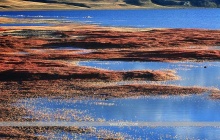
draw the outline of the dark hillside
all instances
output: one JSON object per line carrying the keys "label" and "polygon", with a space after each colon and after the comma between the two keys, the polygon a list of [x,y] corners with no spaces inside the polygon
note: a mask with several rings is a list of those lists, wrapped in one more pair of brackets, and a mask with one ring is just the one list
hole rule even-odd
{"label": "dark hillside", "polygon": [[189,7],[206,7],[211,8],[220,7],[220,0],[0,0],[0,10],[23,10],[46,9],[44,10],[51,9],[129,9],[150,8],[161,8],[172,7],[176,8],[176,7],[180,8]]}
{"label": "dark hillside", "polygon": [[187,6],[202,7],[219,7],[220,5],[220,0],[151,0],[153,3],[165,6]]}

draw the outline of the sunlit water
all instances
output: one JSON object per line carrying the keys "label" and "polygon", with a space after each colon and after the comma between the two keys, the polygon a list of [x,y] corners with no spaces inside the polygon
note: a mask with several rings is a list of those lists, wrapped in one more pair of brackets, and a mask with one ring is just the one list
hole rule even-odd
{"label": "sunlit water", "polygon": [[[193,28],[216,29],[220,29],[220,9],[216,8],[217,9],[158,9],[136,10],[72,10],[74,11],[69,10],[61,11],[63,10],[55,11],[57,10],[49,11],[0,11],[0,17],[5,17],[16,18],[23,19],[21,18],[34,19],[55,19],[59,20],[63,22],[76,22],[94,24],[99,24],[105,26],[115,26],[128,27],[151,28]],[[32,25],[29,23],[27,23],[26,27]],[[2,24],[1,26],[9,26],[11,25],[6,25]],[[25,26],[23,23],[22,26]]]}
{"label": "sunlit water", "polygon": [[[33,110],[37,112],[43,109],[44,113],[48,114],[52,114],[56,111],[62,114],[66,109],[79,116],[86,114],[94,118],[99,118],[108,121],[118,120],[123,121],[148,121],[152,122],[175,121],[211,121],[220,121],[220,114],[215,112],[220,109],[220,102],[217,100],[210,100],[207,94],[203,94],[201,95],[175,96],[154,96],[134,98],[118,99],[101,100],[89,99],[80,100],[68,99],[53,99],[41,98],[19,101],[22,103],[19,105],[24,105],[27,107],[33,108]],[[56,119],[51,116],[50,120],[54,121]],[[74,117],[69,120],[74,122]]]}
{"label": "sunlit water", "polygon": [[[220,102],[217,100],[211,100],[207,97],[207,93],[202,95],[178,96],[158,97],[146,97],[122,99],[98,100],[79,100],[71,99],[67,100],[61,99],[52,99],[44,98],[28,99],[19,101],[17,105],[32,109],[36,115],[40,112],[49,115],[49,120],[54,121],[58,119],[53,117],[59,113],[62,115],[69,111],[69,115],[67,113],[68,121],[78,121],[80,118],[86,120],[93,120],[101,119],[105,121],[123,121],[166,122],[178,121],[197,122],[220,122],[220,117],[219,113],[220,107]],[[59,11],[0,11],[0,17],[36,19],[56,19],[65,22],[76,22],[94,24],[99,24],[105,26],[138,27],[139,28],[192,28],[215,29],[220,29],[220,9],[169,9],[163,10],[160,9],[156,10],[97,10]],[[220,88],[220,67],[219,62],[203,62],[199,63],[189,62],[174,63],[142,62],[137,62],[92,61],[88,62],[80,62],[79,65],[87,66],[105,69],[116,70],[142,70],[149,69],[153,70],[170,69],[175,70],[182,79],[177,81],[173,81],[165,82],[165,84],[174,84],[184,86],[200,86]],[[214,127],[133,127],[112,127],[97,127],[98,130],[106,129],[115,132],[120,132],[128,135],[125,139],[135,139],[139,138],[144,139],[218,139],[220,136],[220,128]],[[86,134],[78,135],[60,131],[56,133],[56,137],[61,137],[65,136],[71,139],[96,139],[93,135]],[[50,24],[44,23],[17,23],[13,24],[0,24],[0,26],[44,26]],[[67,48],[53,48],[57,50],[75,50],[69,47]],[[73,112],[75,117],[70,117]],[[26,116],[27,118],[36,116]],[[219,46],[213,49],[219,49]]]}
{"label": "sunlit water", "polygon": [[178,80],[172,81],[163,82],[161,83],[170,84],[171,84],[183,86],[196,86],[211,87],[220,88],[220,62],[178,62],[174,63],[162,62],[135,62],[115,61],[83,61],[78,63],[82,66],[87,66],[97,68],[112,70],[124,71],[135,70],[175,70],[177,75],[182,79]]}
{"label": "sunlit water", "polygon": [[220,50],[220,46],[213,46],[208,49],[212,50]]}
{"label": "sunlit water", "polygon": [[52,46],[54,47],[49,47],[49,48],[57,50],[86,50],[88,49],[84,49],[82,48],[69,46],[65,47],[56,47]]}
{"label": "sunlit water", "polygon": [[[82,113],[78,113],[78,117],[88,116],[94,119],[89,121],[96,121],[99,119],[110,122],[120,121],[137,122],[220,122],[220,115],[218,112],[220,109],[220,102],[217,100],[210,100],[207,94],[200,95],[178,96],[153,96],[136,98],[118,99],[101,100],[89,99],[80,100],[72,99],[52,99],[42,98],[22,100],[17,105],[22,105],[27,108],[33,108],[32,110],[35,112],[43,112],[47,114],[51,114],[50,121],[54,121],[55,120],[54,116],[67,110],[74,110]],[[97,130],[105,129],[114,132],[119,132],[128,136],[126,137],[135,139],[139,138],[144,139],[148,138],[153,139],[165,138],[172,139],[184,139],[191,138],[202,139],[209,138],[214,139],[220,137],[220,128],[216,127],[171,127],[148,127],[128,126],[124,127],[110,126],[96,127]],[[66,118],[70,117],[72,113],[62,113],[66,114]],[[73,116],[67,121],[76,121]],[[67,133],[65,134],[69,137],[73,136]],[[60,131],[57,135],[60,135]]]}
{"label": "sunlit water", "polygon": [[[216,100],[212,100],[208,97],[209,93],[205,93],[200,95],[176,96],[149,96],[133,98],[101,100],[95,99],[52,99],[44,98],[28,99],[19,101],[17,105],[27,108],[31,108],[32,111],[35,112],[33,116],[25,116],[28,117],[36,117],[39,112],[48,115],[47,119],[41,117],[40,120],[47,121],[69,121],[73,122],[82,121],[96,121],[100,120],[110,122],[124,121],[133,122],[220,122],[220,101]],[[220,68],[219,62],[178,62],[174,63],[162,62],[133,62],[111,61],[81,61],[79,65],[111,70],[129,71],[130,70],[175,70],[182,79],[175,81],[163,82],[166,84],[175,84],[183,86],[198,86],[213,87],[220,88],[220,80],[219,76]],[[104,132],[109,131],[109,133],[120,133],[127,139],[175,139],[215,139],[220,137],[220,128],[207,126],[199,127],[192,126],[188,127],[174,127],[170,126],[166,127],[162,126],[153,127],[125,126],[121,127],[117,126],[98,126],[96,129],[97,133],[104,130]],[[96,139],[95,134],[82,134],[84,135],[73,134],[66,132],[59,131],[54,134],[58,137],[62,137],[65,136],[69,138],[89,138]]]}

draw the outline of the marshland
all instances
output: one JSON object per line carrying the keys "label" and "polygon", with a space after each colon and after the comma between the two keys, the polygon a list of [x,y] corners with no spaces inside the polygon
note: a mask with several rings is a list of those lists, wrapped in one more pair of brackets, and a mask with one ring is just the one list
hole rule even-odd
{"label": "marshland", "polygon": [[[0,11],[0,90],[1,94],[0,99],[0,119],[2,123],[19,122],[60,122],[61,126],[0,126],[0,137],[20,139],[32,138],[41,139],[53,138],[86,139],[156,139],[160,138],[175,139],[204,139],[209,138],[214,139],[219,137],[219,128],[207,125],[207,122],[219,122],[220,118],[218,111],[220,107],[219,95],[220,81],[220,67],[219,63],[220,53],[219,9],[153,9],[149,10],[116,10],[48,11]],[[141,122],[170,123],[170,125],[157,127],[130,125]],[[173,127],[172,122],[204,123],[204,126],[185,126]],[[86,122],[83,126],[72,125],[62,126],[62,122]],[[100,126],[87,126],[92,122],[100,124]]]}

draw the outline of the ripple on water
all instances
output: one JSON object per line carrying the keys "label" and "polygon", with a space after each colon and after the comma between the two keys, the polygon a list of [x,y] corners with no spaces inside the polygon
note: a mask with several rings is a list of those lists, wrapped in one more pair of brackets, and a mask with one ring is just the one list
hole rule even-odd
{"label": "ripple on water", "polygon": [[208,49],[213,50],[220,50],[220,46],[212,46]]}
{"label": "ripple on water", "polygon": [[[81,66],[87,66],[95,68],[99,68],[103,69],[114,70],[126,71],[133,70],[169,70],[174,70],[178,73],[176,74],[181,77],[181,80],[170,81],[164,82],[166,83],[174,85],[187,86],[196,86],[211,87],[220,88],[220,82],[218,78],[219,77],[220,69],[220,62],[176,62],[172,63],[164,62],[140,62],[110,61],[82,61],[78,63]],[[161,83],[163,82],[158,82]]]}
{"label": "ripple on water", "polygon": [[[49,114],[47,118],[49,117],[51,121],[61,121],[66,118],[68,118],[67,121],[74,121],[105,122],[142,122],[142,124],[148,122],[162,122],[170,122],[170,125],[168,127],[160,126],[155,127],[143,126],[99,126],[95,127],[96,133],[103,133],[106,131],[113,133],[127,134],[126,138],[127,137],[131,137],[135,139],[139,138],[144,139],[146,138],[155,139],[162,137],[179,138],[185,139],[190,138],[194,138],[203,139],[208,137],[212,139],[220,136],[220,129],[217,127],[211,127],[207,126],[201,127],[197,127],[189,126],[191,127],[178,126],[172,127],[172,122],[216,122],[220,122],[220,114],[216,113],[220,108],[220,101],[216,100],[210,100],[207,94],[200,95],[176,96],[152,96],[135,98],[117,99],[102,100],[96,99],[85,99],[81,100],[75,99],[52,99],[44,98],[28,99],[22,100],[16,105],[21,106],[28,108],[34,108],[34,112],[38,113]],[[58,132],[57,136],[61,134],[65,132]],[[217,132],[211,135],[209,135],[213,132]],[[69,134],[66,136],[70,138]]]}
{"label": "ripple on water", "polygon": [[199,50],[197,49],[204,50],[220,50],[220,46],[190,46],[187,48],[191,50],[192,49]]}

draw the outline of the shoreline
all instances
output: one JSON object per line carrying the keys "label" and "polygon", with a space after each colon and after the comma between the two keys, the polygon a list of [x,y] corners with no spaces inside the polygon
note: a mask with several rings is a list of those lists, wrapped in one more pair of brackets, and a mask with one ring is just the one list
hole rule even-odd
{"label": "shoreline", "polygon": [[21,11],[85,11],[83,10],[87,11],[100,10],[100,11],[105,10],[123,10],[121,11],[126,10],[161,10],[178,9],[184,9],[182,10],[187,9],[220,9],[216,7],[217,8],[205,7],[170,7],[162,6],[160,7],[145,7],[129,8],[105,8],[107,9],[103,8],[88,8],[82,9],[78,8],[74,8],[70,9],[72,8],[67,9],[69,8],[58,9],[54,8],[54,9],[26,9],[0,9],[0,12],[7,12],[14,11],[12,12]]}
{"label": "shoreline", "polygon": [[17,0],[13,3],[8,0],[4,0],[0,6],[1,10],[5,10],[3,9],[10,10],[15,10],[23,9],[28,10],[37,9],[42,10],[47,9],[45,10],[62,9],[77,9],[75,10],[82,9],[127,9],[144,9],[169,8],[175,8],[194,7],[192,6],[183,6],[185,5],[177,6],[179,5],[173,6],[168,5],[166,6],[161,5],[151,2],[152,1],[142,3],[142,4],[135,3],[131,3],[126,1],[121,0],[115,1],[87,1],[71,1],[73,2],[67,1],[42,1],[38,1],[40,2],[34,1],[27,1]]}
{"label": "shoreline", "polygon": [[[143,29],[108,27],[102,27],[97,25],[79,24],[68,24],[64,26],[59,25],[55,26],[25,27],[1,27],[0,30],[0,69],[0,88],[1,92],[0,105],[0,121],[26,120],[22,118],[27,112],[21,108],[14,108],[10,105],[17,100],[22,98],[39,97],[46,97],[51,98],[61,96],[65,98],[76,97],[86,97],[103,99],[116,98],[121,98],[151,95],[155,96],[162,95],[181,95],[200,94],[206,92],[210,92],[210,99],[219,99],[220,90],[201,87],[190,87],[166,85],[144,84],[130,84],[118,85],[113,83],[128,80],[133,81],[137,80],[156,81],[160,81],[175,80],[179,78],[174,71],[166,70],[147,70],[125,71],[113,71],[80,66],[75,63],[69,63],[69,61],[92,60],[150,61],[168,62],[183,61],[220,61],[220,50],[211,50],[210,47],[220,45],[220,30],[194,29]],[[30,138],[29,132],[20,128],[13,130],[18,134],[14,136],[10,133],[8,134],[5,129],[0,128],[0,135],[19,138],[21,134]],[[57,50],[54,46],[61,48],[67,46],[77,46],[82,50]],[[76,132],[82,132],[81,128],[77,128]],[[91,51],[84,53],[83,50],[88,50],[91,49]],[[22,114],[17,115],[18,112]],[[7,128],[11,130],[14,128]],[[35,128],[33,131],[39,129]]]}
{"label": "shoreline", "polygon": [[203,2],[197,3],[189,1],[181,4],[173,0],[167,3],[162,1],[161,2],[143,1],[128,1],[124,0],[110,1],[105,0],[101,1],[87,0],[79,1],[77,0],[73,1],[69,1],[65,0],[61,1],[55,0],[51,1],[43,0],[45,1],[27,0],[29,1],[21,0],[13,0],[13,2],[9,0],[4,0],[0,5],[0,11],[5,11],[12,10],[10,11],[19,10],[52,10],[57,9],[61,10],[65,9],[72,10],[90,10],[97,9],[95,10],[103,9],[107,10],[118,9],[125,9],[129,10],[134,9],[170,9],[175,8],[173,9],[180,8],[178,9],[187,8],[217,8],[219,7],[218,2],[211,2],[210,0],[205,3]]}

